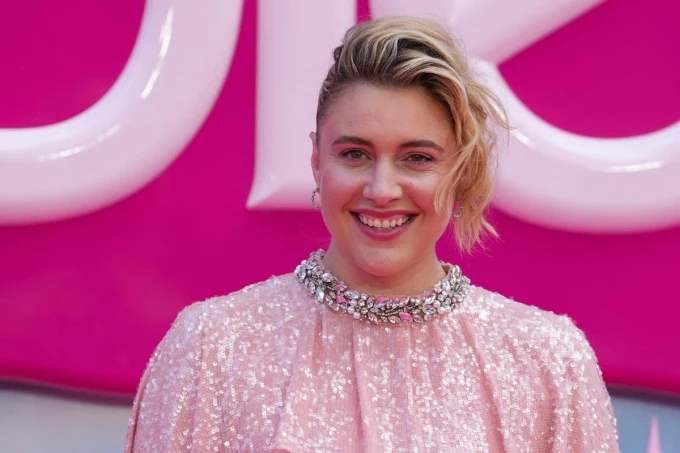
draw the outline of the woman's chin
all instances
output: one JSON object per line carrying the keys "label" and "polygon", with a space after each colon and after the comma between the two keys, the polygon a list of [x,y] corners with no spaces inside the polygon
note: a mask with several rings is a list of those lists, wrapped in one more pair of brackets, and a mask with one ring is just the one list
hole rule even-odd
{"label": "woman's chin", "polygon": [[360,253],[361,257],[356,263],[364,273],[380,278],[387,278],[400,275],[410,267],[410,261],[404,255],[402,251],[398,250],[393,250],[382,248],[377,248],[370,247]]}

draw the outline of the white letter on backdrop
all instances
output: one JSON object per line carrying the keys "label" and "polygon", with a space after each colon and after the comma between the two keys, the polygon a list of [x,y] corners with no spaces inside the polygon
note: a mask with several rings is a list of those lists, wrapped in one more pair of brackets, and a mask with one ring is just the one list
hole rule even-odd
{"label": "white letter on backdrop", "polygon": [[254,181],[248,201],[248,208],[301,208],[308,202],[310,193],[314,186],[310,166],[311,145],[308,134],[315,129],[315,118],[318,90],[332,62],[331,50],[340,43],[346,29],[353,25],[356,19],[356,0],[300,0],[288,2],[277,0],[261,0],[258,4],[258,51],[256,167]]}
{"label": "white letter on backdrop", "polygon": [[155,0],[146,2],[142,25],[130,59],[120,77],[106,95],[93,106],[75,117],[57,124],[27,129],[0,129],[0,224],[18,224],[62,219],[87,213],[113,203],[135,192],[159,175],[181,152],[204,121],[219,93],[229,68],[238,35],[243,0]]}

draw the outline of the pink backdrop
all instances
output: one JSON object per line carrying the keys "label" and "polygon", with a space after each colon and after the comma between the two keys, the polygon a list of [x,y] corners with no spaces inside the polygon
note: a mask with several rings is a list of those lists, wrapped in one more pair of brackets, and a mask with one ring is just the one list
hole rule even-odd
{"label": "pink backdrop", "polygon": [[[0,228],[0,345],[0,377],[80,390],[132,395],[147,359],[179,310],[190,302],[234,290],[271,275],[288,272],[313,249],[326,245],[328,236],[317,212],[252,212],[245,209],[254,166],[256,0],[245,0],[239,43],[226,84],[210,117],[188,148],[165,173],[141,191],[114,206],[80,218],[48,224]],[[605,236],[565,233],[532,226],[495,211],[491,216],[503,239],[490,244],[489,252],[459,259],[450,239],[440,241],[441,258],[460,262],[473,282],[521,301],[572,316],[589,337],[609,383],[680,392],[677,273],[680,269],[680,228],[637,235]],[[501,70],[521,99],[546,120],[566,130],[601,137],[629,136],[656,130],[678,120],[680,64],[677,58],[679,4],[673,0],[610,0],[502,65]],[[28,127],[64,120],[89,107],[107,91],[121,71],[132,48],[145,2],[43,1],[7,3],[0,18],[1,70],[0,75],[0,127]],[[359,0],[359,16],[368,13],[367,1]]]}

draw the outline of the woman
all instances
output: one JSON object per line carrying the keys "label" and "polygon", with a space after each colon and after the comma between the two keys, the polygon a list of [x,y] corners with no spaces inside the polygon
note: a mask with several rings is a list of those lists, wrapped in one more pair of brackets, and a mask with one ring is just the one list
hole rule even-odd
{"label": "woman", "polygon": [[360,24],[349,30],[342,45],[334,51],[334,61],[319,94],[316,132],[312,134],[312,168],[317,187],[312,195],[312,204],[319,208],[332,237],[328,250],[314,253],[293,272],[253,285],[233,294],[194,304],[182,312],[156,350],[141,381],[134,407],[126,445],[127,452],[219,451],[370,452],[618,452],[614,415],[593,351],[581,331],[567,318],[524,305],[470,284],[458,267],[438,261],[434,245],[452,221],[458,245],[468,252],[484,232],[496,234],[483,215],[493,193],[489,168],[495,141],[494,127],[507,128],[502,109],[491,92],[474,81],[465,61],[446,32],[431,22],[407,18],[392,18]]}

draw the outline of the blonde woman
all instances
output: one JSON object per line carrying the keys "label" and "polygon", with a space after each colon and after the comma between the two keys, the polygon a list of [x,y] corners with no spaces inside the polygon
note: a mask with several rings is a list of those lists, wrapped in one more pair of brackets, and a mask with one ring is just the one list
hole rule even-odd
{"label": "blonde woman", "polygon": [[434,246],[451,222],[459,248],[469,252],[485,234],[496,235],[483,216],[493,194],[490,167],[495,149],[495,130],[508,129],[503,110],[495,96],[476,81],[448,32],[431,22],[412,18],[390,18],[359,24],[348,30],[319,93],[316,131],[311,134],[311,165],[316,185],[311,204],[319,208],[332,238],[326,251],[314,251],[294,272],[254,284],[236,293],[191,305],[180,314],[152,357],[140,384],[127,437],[126,452],[224,452],[231,451],[346,452],[618,452],[614,415],[595,356],[584,335],[568,318],[516,302],[472,284],[459,267],[439,261]]}

